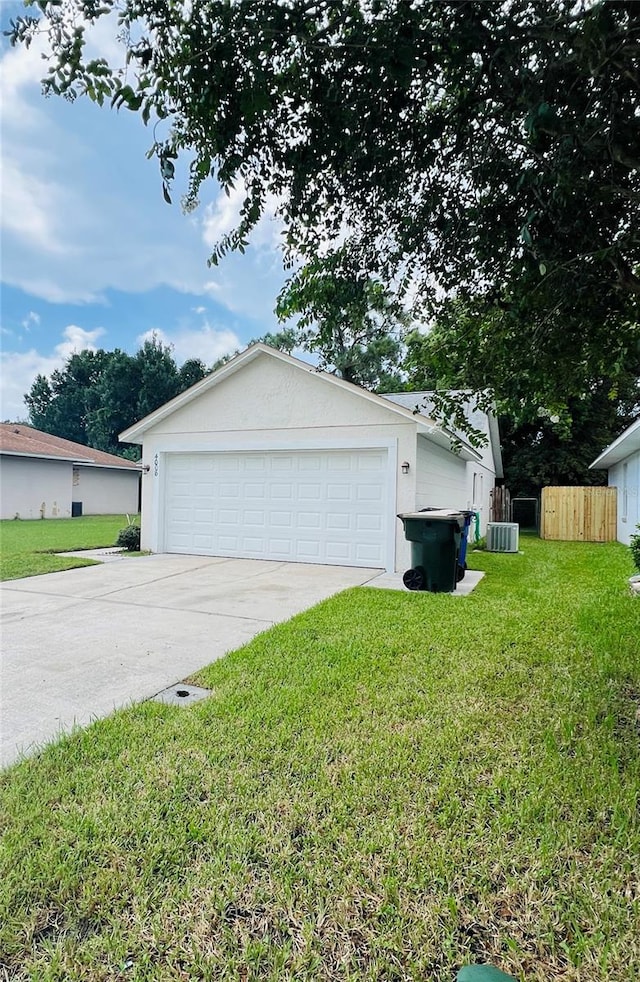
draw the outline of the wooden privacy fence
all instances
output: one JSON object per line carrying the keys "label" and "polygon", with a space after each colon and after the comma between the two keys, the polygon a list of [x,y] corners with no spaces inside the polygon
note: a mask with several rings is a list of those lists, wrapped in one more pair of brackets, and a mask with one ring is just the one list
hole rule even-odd
{"label": "wooden privacy fence", "polygon": [[617,534],[617,489],[613,487],[546,487],[542,489],[540,536],[544,539],[602,542],[615,541]]}
{"label": "wooden privacy fence", "polygon": [[511,502],[509,490],[503,486],[495,486],[490,493],[490,512],[489,521],[494,522],[511,522]]}

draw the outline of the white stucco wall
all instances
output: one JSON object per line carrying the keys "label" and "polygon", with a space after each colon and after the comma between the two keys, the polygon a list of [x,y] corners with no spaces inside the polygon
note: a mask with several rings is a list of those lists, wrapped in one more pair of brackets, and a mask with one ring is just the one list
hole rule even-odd
{"label": "white stucco wall", "polygon": [[636,532],[636,527],[640,521],[640,450],[632,454],[608,470],[608,485],[617,487],[617,537],[620,542],[630,545],[630,536]]}
{"label": "white stucco wall", "polygon": [[467,491],[468,495],[466,508],[478,512],[480,516],[480,535],[485,537],[487,522],[489,521],[491,501],[491,492],[495,484],[495,475],[493,470],[479,463],[469,461],[467,465]]}
{"label": "white stucco wall", "polygon": [[70,462],[23,457],[6,454],[0,454],[0,513],[2,519],[12,519],[18,517],[22,519],[63,518],[71,516],[72,485],[72,466]]}
{"label": "white stucco wall", "polygon": [[469,495],[467,485],[467,463],[459,457],[441,448],[435,446],[420,435],[417,442],[417,459],[416,504],[417,509],[428,507],[456,508],[467,509]]}
{"label": "white stucco wall", "polygon": [[140,478],[139,471],[127,471],[96,466],[79,465],[77,469],[77,483],[73,488],[73,501],[81,501],[83,514],[97,515],[102,514],[137,514],[139,501],[138,489]]}

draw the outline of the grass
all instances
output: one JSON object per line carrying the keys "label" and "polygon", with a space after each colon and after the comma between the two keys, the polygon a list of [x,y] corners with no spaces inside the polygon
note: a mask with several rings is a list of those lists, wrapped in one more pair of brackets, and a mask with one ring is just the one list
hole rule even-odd
{"label": "grass", "polygon": [[185,980],[315,980],[452,982],[461,963],[488,961],[529,982],[632,982],[640,962],[640,603],[628,596],[629,552],[621,546],[545,542],[521,537],[522,555],[471,554],[470,563],[488,574],[468,599],[354,588],[259,636],[251,644],[199,673],[193,680],[212,689],[212,698],[187,709],[146,702],[78,732],[6,772],[1,778],[3,855],[0,877],[0,953],[6,979],[70,982]]}
{"label": "grass", "polygon": [[85,516],[71,519],[25,520],[5,520],[0,522],[0,579],[6,580],[30,576],[94,564],[93,560],[55,555],[59,552],[109,547],[115,544],[119,530],[127,524],[126,515],[102,515],[98,516]]}

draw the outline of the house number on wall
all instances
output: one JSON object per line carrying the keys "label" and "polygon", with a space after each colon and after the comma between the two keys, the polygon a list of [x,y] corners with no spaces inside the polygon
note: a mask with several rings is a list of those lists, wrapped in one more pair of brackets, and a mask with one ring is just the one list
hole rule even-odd
{"label": "house number on wall", "polygon": [[157,452],[154,456],[154,476],[157,477],[159,472],[159,455]]}

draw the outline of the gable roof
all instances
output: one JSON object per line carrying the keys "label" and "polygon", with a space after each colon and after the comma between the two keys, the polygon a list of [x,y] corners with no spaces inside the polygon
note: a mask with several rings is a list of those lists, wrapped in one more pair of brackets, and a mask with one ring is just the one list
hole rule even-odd
{"label": "gable roof", "polygon": [[[463,400],[463,410],[466,418],[473,428],[481,431],[488,439],[496,478],[500,479],[504,477],[498,422],[494,412],[486,412],[476,407],[472,392],[460,390],[449,394],[462,396]],[[419,406],[423,414],[427,414],[433,409],[434,399],[434,392],[430,390],[384,394],[384,398],[413,411]],[[464,434],[458,431],[454,431],[459,439],[464,439]]]}
{"label": "gable roof", "polygon": [[143,434],[149,429],[234,374],[259,357],[268,357],[306,373],[310,373],[327,384],[334,385],[374,404],[403,419],[415,423],[419,431],[435,443],[450,451],[453,443],[460,443],[460,456],[464,459],[477,460],[481,457],[465,440],[461,440],[445,428],[439,426],[425,415],[418,414],[336,376],[319,370],[313,366],[260,342],[247,348],[220,368],[121,433],[118,438],[124,442],[142,443]]}
{"label": "gable roof", "polygon": [[140,471],[139,465],[132,461],[70,441],[57,437],[23,424],[3,423],[0,427],[0,454],[45,459],[65,460],[77,465],[96,466]]}
{"label": "gable roof", "polygon": [[589,465],[590,469],[607,469],[629,456],[640,449],[640,418],[638,418]]}

